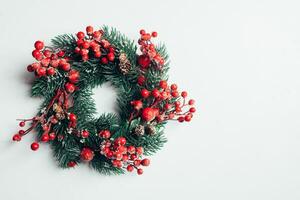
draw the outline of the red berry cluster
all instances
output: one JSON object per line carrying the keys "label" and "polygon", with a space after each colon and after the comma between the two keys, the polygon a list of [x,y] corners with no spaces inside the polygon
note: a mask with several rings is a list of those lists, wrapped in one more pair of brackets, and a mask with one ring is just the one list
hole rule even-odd
{"label": "red berry cluster", "polygon": [[143,54],[138,57],[138,64],[140,65],[141,69],[145,70],[149,67],[151,62],[154,61],[159,69],[160,68],[164,65],[164,60],[161,55],[157,52],[154,45],[151,41],[152,36],[153,37],[157,37],[157,32],[148,33],[147,34],[145,30],[140,30],[141,37],[140,38],[138,42],[140,46],[140,49],[142,53]]}
{"label": "red berry cluster", "polygon": [[54,51],[50,48],[45,47],[43,42],[41,41],[36,41],[34,45],[35,47],[36,48],[32,51],[32,55],[37,61],[39,61],[27,66],[27,70],[30,72],[34,72],[37,77],[48,76],[52,76],[56,74],[57,72],[57,68],[59,68],[63,70],[64,71],[69,71],[70,69],[70,65],[68,62],[68,58],[65,58],[65,52],[61,50],[55,51]]}
{"label": "red berry cluster", "polygon": [[[22,137],[30,132],[39,125],[42,127],[43,133],[39,141],[45,143],[53,140],[57,137],[61,140],[63,139],[63,135],[59,135],[54,131],[53,126],[57,124],[61,120],[68,120],[69,124],[68,128],[72,129],[76,127],[77,118],[75,114],[66,112],[69,107],[68,103],[69,99],[69,94],[64,90],[58,90],[46,108],[42,109],[40,114],[30,119],[22,119],[18,126],[23,127],[27,124],[25,123],[30,123],[30,127],[25,130],[19,130],[18,133],[13,136],[13,141],[20,141]],[[31,144],[31,149],[35,151],[39,148],[38,141]]]}
{"label": "red berry cluster", "polygon": [[96,58],[100,58],[100,62],[103,64],[108,64],[108,62],[113,62],[115,59],[115,49],[107,40],[103,39],[102,38],[103,32],[102,30],[98,30],[94,31],[94,28],[91,26],[87,26],[86,29],[86,35],[83,31],[82,33],[81,31],[77,33],[77,46],[75,49],[75,53],[79,54],[81,57],[83,61],[85,61],[89,60],[89,57],[92,56]]}
{"label": "red berry cluster", "polygon": [[[192,120],[193,114],[196,110],[194,106],[195,102],[193,99],[187,100],[187,92],[185,91],[179,93],[177,89],[177,85],[173,83],[170,87],[165,80],[161,80],[158,87],[150,91],[143,87],[140,92],[141,99],[130,102],[134,108],[134,110],[131,115],[130,120],[137,117],[141,117],[144,121],[149,122],[155,120],[158,122],[162,122],[168,120],[177,120],[180,122],[188,122]],[[138,82],[144,82],[143,78],[139,77]]]}
{"label": "red berry cluster", "polygon": [[128,172],[132,172],[135,168],[140,176],[143,172],[143,169],[139,167],[142,166],[149,166],[150,162],[150,160],[146,158],[142,159],[143,151],[143,147],[126,146],[126,138],[122,137],[119,137],[115,139],[111,139],[110,137],[111,135],[109,130],[103,130],[99,132],[99,136],[103,138],[104,140],[101,146],[101,152],[99,152],[107,158],[111,160],[113,166],[119,168],[126,168]]}

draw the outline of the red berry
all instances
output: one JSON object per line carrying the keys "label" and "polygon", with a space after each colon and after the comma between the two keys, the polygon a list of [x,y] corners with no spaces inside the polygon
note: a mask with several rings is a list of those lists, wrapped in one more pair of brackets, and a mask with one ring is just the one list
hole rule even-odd
{"label": "red berry", "polygon": [[56,134],[54,132],[50,132],[52,133],[49,133],[49,140],[54,140],[56,138]]}
{"label": "red berry", "polygon": [[53,60],[58,59],[58,56],[56,54],[52,54],[50,58]]}
{"label": "red berry", "polygon": [[77,121],[77,117],[74,113],[70,113],[69,116],[69,120],[72,122],[76,122]]}
{"label": "red berry", "polygon": [[160,94],[161,98],[165,100],[166,99],[169,97],[169,93],[165,91],[162,91]]}
{"label": "red berry", "polygon": [[47,67],[49,66],[50,62],[50,58],[43,58],[41,61],[42,66]]}
{"label": "red berry", "polygon": [[181,107],[177,106],[176,105],[175,110],[178,114],[179,113],[182,111]]}
{"label": "red berry", "polygon": [[151,62],[151,58],[150,60],[149,56],[145,55],[140,55],[138,58],[138,63],[141,67],[143,69],[147,69],[149,66]]}
{"label": "red berry", "polygon": [[79,79],[79,72],[76,70],[71,70],[68,75],[69,82],[73,83],[77,83]]}
{"label": "red berry", "polygon": [[32,64],[31,65],[33,69],[34,70],[39,69],[37,68],[41,67],[41,64],[38,62]]}
{"label": "red berry", "polygon": [[196,109],[193,107],[192,107],[188,110],[192,113],[196,112]]}
{"label": "red berry", "polygon": [[194,105],[195,104],[195,100],[191,99],[190,99],[188,103],[190,105]]}
{"label": "red berry", "polygon": [[184,117],[185,121],[189,122],[190,120],[191,122],[191,117],[192,119],[191,115],[187,115]]}
{"label": "red berry", "polygon": [[144,29],[141,29],[140,32],[141,35],[144,35],[146,33]]}
{"label": "red berry", "polygon": [[109,158],[111,158],[113,156],[113,152],[111,151],[110,151],[105,155]]}
{"label": "red berry", "polygon": [[87,130],[83,130],[81,133],[81,135],[84,139],[85,138],[89,137],[89,132]]}
{"label": "red berry", "polygon": [[148,122],[152,121],[155,117],[155,113],[153,109],[154,108],[146,107],[148,108],[144,108],[142,111],[142,115],[141,116],[143,120]]}
{"label": "red berry", "polygon": [[177,90],[177,88],[178,88],[176,84],[172,84],[171,86],[171,90]]}
{"label": "red berry", "polygon": [[24,127],[25,126],[25,122],[23,121],[22,120],[19,124],[20,127]]}
{"label": "red berry", "polygon": [[128,164],[127,169],[128,172],[132,172],[134,169],[135,168],[131,165],[129,165]]}
{"label": "red berry", "polygon": [[12,139],[14,141],[20,141],[21,139],[21,135],[17,134],[15,134]]}
{"label": "red berry", "polygon": [[130,156],[130,160],[136,160],[137,159],[137,155],[135,154],[131,154]]}
{"label": "red berry", "polygon": [[42,127],[43,131],[47,132],[48,130],[49,132],[49,126],[47,125],[43,125]]}
{"label": "red berry", "polygon": [[34,45],[34,47],[38,50],[40,50],[44,48],[44,43],[41,41],[36,41]]}
{"label": "red berry", "polygon": [[127,154],[124,154],[122,157],[123,162],[124,161],[127,161],[129,158]]}
{"label": "red berry", "polygon": [[56,72],[54,68],[53,67],[49,67],[47,70],[47,75],[51,76],[55,74]]}
{"label": "red berry", "polygon": [[151,39],[151,35],[148,33],[144,34],[141,36],[142,41],[143,40],[147,40],[146,41]]}
{"label": "red berry", "polygon": [[177,120],[180,122],[184,122],[185,120],[185,118],[181,116],[180,117],[179,116]]}
{"label": "red berry", "polygon": [[111,134],[109,130],[103,130],[99,132],[98,135],[103,138],[107,139],[110,138]]}
{"label": "red berry", "polygon": [[[32,56],[37,59],[37,60],[41,60],[43,56],[42,55],[40,51],[36,49],[32,51]],[[40,59],[38,59],[38,58],[39,58]]]}
{"label": "red berry", "polygon": [[101,56],[101,51],[96,51],[95,53],[94,51],[94,55],[96,58],[100,58]]}
{"label": "red berry", "polygon": [[141,160],[135,160],[134,162],[134,166],[136,166],[136,167],[140,166],[141,162]]}
{"label": "red berry", "polygon": [[46,133],[44,133],[41,138],[41,141],[44,142],[48,142],[49,140],[49,135]]}
{"label": "red berry", "polygon": [[21,135],[24,135],[25,133],[25,131],[23,130],[19,130],[19,132],[17,132]]}
{"label": "red berry", "polygon": [[168,103],[167,102],[164,106],[165,110],[170,110],[172,107],[172,105]]}
{"label": "red berry", "polygon": [[33,65],[28,65],[27,68],[28,73],[29,72],[33,72],[34,70],[32,66]]}
{"label": "red berry", "polygon": [[187,97],[187,92],[185,91],[184,90],[181,94],[182,97],[185,98]]}
{"label": "red berry", "polygon": [[126,144],[126,138],[122,137],[119,137],[115,140],[116,144],[117,144],[122,146]]}
{"label": "red berry", "polygon": [[121,160],[123,156],[122,155],[121,153],[117,152],[115,153],[115,157],[117,160]]}
{"label": "red berry", "polygon": [[78,47],[76,47],[74,51],[75,53],[79,54],[81,49]]}
{"label": "red berry", "polygon": [[61,64],[61,69],[65,71],[69,71],[71,68],[70,64],[66,62]]}
{"label": "red berry", "polygon": [[78,40],[79,39],[83,39],[85,36],[86,35],[82,32],[78,32],[77,35]]}
{"label": "red berry", "polygon": [[41,62],[42,66],[47,67],[49,66],[50,62],[50,58],[45,58],[41,60]]}
{"label": "red berry", "polygon": [[157,35],[157,32],[152,32],[151,36],[152,34],[152,37],[157,37],[158,33]]}
{"label": "red berry", "polygon": [[47,71],[45,67],[41,67],[37,69],[36,72],[39,77],[46,76]]}
{"label": "red berry", "polygon": [[80,39],[76,41],[77,47],[80,47],[84,41],[83,39]]}
{"label": "red berry", "polygon": [[89,50],[88,49],[84,49],[84,48],[80,50],[80,55],[83,56],[88,56]]}
{"label": "red berry", "polygon": [[142,101],[138,100],[134,101],[131,101],[131,105],[133,105],[136,110],[140,110],[143,106],[143,105]]}
{"label": "red berry", "polygon": [[55,68],[57,68],[59,64],[59,60],[55,59],[57,60],[52,60],[50,61],[50,65]]}
{"label": "red berry", "polygon": [[140,75],[137,80],[137,81],[140,86],[143,85],[144,85],[146,78],[145,80],[145,76],[141,75]]}
{"label": "red berry", "polygon": [[86,29],[86,31],[88,35],[92,35],[93,33],[93,27],[91,26],[87,26]]}
{"label": "red berry", "polygon": [[146,89],[142,89],[141,92],[141,96],[144,98],[148,98],[150,94],[148,90]]}
{"label": "red berry", "polygon": [[159,108],[153,108],[154,115],[157,116],[159,115],[159,110],[160,112]]}
{"label": "red berry", "polygon": [[146,158],[142,160],[141,163],[143,166],[149,166],[150,164],[150,160]]}
{"label": "red berry", "polygon": [[76,166],[76,162],[72,161],[71,161],[67,163],[67,166],[70,167],[75,167]]}
{"label": "red berry", "polygon": [[101,63],[104,64],[108,64],[108,59],[106,57],[102,57],[101,59]]}
{"label": "red berry", "polygon": [[173,119],[175,116],[175,114],[173,113],[171,113],[168,115],[169,119]]}
{"label": "red berry", "polygon": [[33,142],[31,145],[31,149],[34,151],[38,150],[39,146],[40,145],[36,142]]}
{"label": "red berry", "polygon": [[152,92],[153,93],[151,93],[154,98],[159,98],[160,96],[160,91],[159,90],[155,88]]}
{"label": "red berry", "polygon": [[168,85],[166,81],[165,80],[161,80],[159,83],[160,88],[165,89],[169,86]]}
{"label": "red berry", "polygon": [[89,148],[83,148],[80,154],[82,160],[87,161],[88,161],[88,162],[92,160],[94,156],[94,152]]}
{"label": "red berry", "polygon": [[49,50],[44,50],[43,53],[45,57],[50,58],[52,54],[53,53]]}
{"label": "red berry", "polygon": [[172,97],[178,97],[179,95],[178,91],[172,91],[171,93]]}
{"label": "red berry", "polygon": [[83,61],[85,62],[89,60],[89,56],[87,55],[83,55],[82,58]]}
{"label": "red berry", "polygon": [[85,41],[81,44],[82,48],[87,49],[91,46],[90,45],[88,41]]}
{"label": "red berry", "polygon": [[143,147],[137,147],[136,150],[137,154],[142,155],[144,150],[143,151]]}
{"label": "red berry", "polygon": [[108,60],[112,62],[113,60],[114,62],[115,57],[114,53],[108,53],[107,56]]}
{"label": "red berry", "polygon": [[65,55],[65,52],[61,50],[57,53],[57,56],[62,57]]}
{"label": "red berry", "polygon": [[101,34],[101,32],[99,31],[94,31],[93,33],[93,37],[97,39],[100,38]]}
{"label": "red berry", "polygon": [[65,84],[65,88],[67,92],[72,93],[76,90],[74,89],[76,89],[74,84],[68,82],[68,83]]}
{"label": "red berry", "polygon": [[135,153],[136,149],[134,146],[128,146],[127,151],[131,154]]}
{"label": "red berry", "polygon": [[121,168],[122,166],[122,162],[119,160],[113,160],[112,163],[114,167]]}
{"label": "red berry", "polygon": [[142,175],[143,173],[143,169],[139,168],[138,170],[137,168],[137,173],[138,175]]}
{"label": "red berry", "polygon": [[109,52],[114,53],[115,51],[116,50],[112,47],[109,47]]}

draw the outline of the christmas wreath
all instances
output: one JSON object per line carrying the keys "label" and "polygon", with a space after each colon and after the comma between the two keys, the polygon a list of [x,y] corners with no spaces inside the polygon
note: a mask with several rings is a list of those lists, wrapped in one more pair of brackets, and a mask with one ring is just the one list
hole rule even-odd
{"label": "christmas wreath", "polygon": [[[176,84],[167,84],[168,58],[164,45],[154,45],[150,39],[157,37],[157,32],[148,33],[144,30],[140,30],[139,53],[137,53],[138,48],[135,43],[113,28],[103,27],[99,30],[94,30],[93,26],[87,26],[86,33],[78,32],[75,36],[67,34],[58,36],[53,39],[51,46],[45,46],[42,41],[36,41],[32,55],[37,61],[27,66],[27,70],[34,73],[35,77],[31,91],[32,97],[43,97],[44,101],[37,115],[29,119],[19,119],[19,125],[22,129],[12,137],[13,141],[20,141],[23,136],[34,130],[37,134],[36,139],[30,146],[33,151],[39,150],[39,143],[49,143],[60,166],[64,168],[74,167],[81,162],[88,162],[91,167],[104,174],[120,174],[126,170],[130,172],[136,170],[138,174],[144,173],[141,167],[150,165],[150,160],[143,157],[152,154],[161,148],[166,141],[163,131],[167,121],[172,120],[183,122],[189,122],[192,118],[195,111],[193,99],[187,99],[187,91],[179,92]],[[98,119],[94,116],[96,112],[95,103],[92,97],[92,89],[108,81],[117,91],[118,114],[102,114]],[[28,124],[28,128],[23,128]]]}

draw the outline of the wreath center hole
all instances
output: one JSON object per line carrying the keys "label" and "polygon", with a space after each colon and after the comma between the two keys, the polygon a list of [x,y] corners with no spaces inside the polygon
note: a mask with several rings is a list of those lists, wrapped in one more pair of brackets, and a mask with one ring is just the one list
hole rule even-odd
{"label": "wreath center hole", "polygon": [[96,109],[98,116],[99,114],[108,113],[113,113],[117,114],[117,93],[115,88],[108,83],[105,83],[100,86],[93,89],[93,93],[92,97],[94,100],[96,105]]}

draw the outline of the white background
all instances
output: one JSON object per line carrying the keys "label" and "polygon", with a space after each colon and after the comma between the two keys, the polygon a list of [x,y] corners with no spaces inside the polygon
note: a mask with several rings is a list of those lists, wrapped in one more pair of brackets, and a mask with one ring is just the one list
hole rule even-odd
{"label": "white background", "polygon": [[[74,200],[85,199],[168,199],[239,200],[243,199],[268,200],[286,199],[295,200],[300,198],[300,126],[299,122],[300,108],[300,6],[299,1],[255,0],[243,1],[224,1],[220,0],[194,1],[103,1],[99,0],[91,1],[29,1],[1,0],[0,15],[0,85],[1,89],[0,110],[0,199],[6,200],[33,199],[55,200],[70,199]],[[169,123],[166,132],[169,141],[162,150],[151,158],[151,166],[146,168],[143,177],[132,174],[107,177],[98,174],[84,165],[71,170],[63,170],[58,168],[47,145],[42,145],[38,152],[32,152],[29,147],[34,135],[27,136],[21,143],[11,143],[11,136],[18,130],[16,118],[34,116],[42,100],[29,97],[30,83],[33,76],[25,71],[26,65],[33,61],[31,54],[34,41],[39,39],[47,42],[56,35],[66,33],[73,33],[84,29],[86,25],[99,26],[103,24],[114,26],[134,40],[139,37],[138,31],[141,27],[149,31],[156,30],[160,36],[155,40],[164,42],[167,46],[172,62],[169,81],[174,82],[196,99],[198,113],[190,124]],[[112,89],[106,86],[101,89],[95,89],[97,105],[99,113],[113,110],[115,95]]]}

